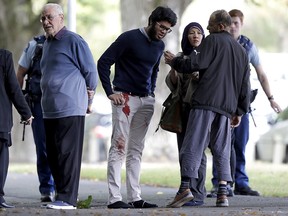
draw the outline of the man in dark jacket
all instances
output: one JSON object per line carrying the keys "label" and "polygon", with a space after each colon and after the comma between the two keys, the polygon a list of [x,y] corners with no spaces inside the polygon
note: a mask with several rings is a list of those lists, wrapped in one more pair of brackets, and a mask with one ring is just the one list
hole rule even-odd
{"label": "man in dark jacket", "polygon": [[178,192],[174,200],[168,205],[171,207],[179,207],[189,200],[194,199],[189,187],[190,178],[198,178],[198,171],[204,151],[209,146],[215,158],[218,174],[219,188],[217,194],[216,206],[221,207],[229,206],[227,195],[227,181],[231,181],[230,163],[231,139],[231,127],[236,127],[240,124],[241,116],[248,111],[250,86],[249,79],[250,70],[249,65],[248,58],[245,51],[229,33],[229,28],[231,24],[231,18],[226,10],[217,10],[211,14],[207,28],[211,34],[203,40],[199,48],[199,52],[194,58],[184,59],[180,57],[174,58],[174,55],[169,52],[165,52],[165,62],[181,73],[190,73],[197,70],[199,71],[199,84],[192,97],[192,108],[190,112],[187,128],[182,148],[180,153],[181,173],[181,184]]}
{"label": "man in dark jacket", "polygon": [[13,125],[12,110],[12,103],[16,109],[21,116],[21,119],[24,124],[28,124],[32,123],[32,115],[28,105],[23,95],[20,87],[16,78],[12,56],[11,52],[0,48],[0,108],[1,106],[0,113],[0,208],[12,208],[15,206],[9,205],[5,202],[4,195],[4,187],[7,175],[9,162],[9,152],[8,147],[12,145],[11,136],[11,130]]}

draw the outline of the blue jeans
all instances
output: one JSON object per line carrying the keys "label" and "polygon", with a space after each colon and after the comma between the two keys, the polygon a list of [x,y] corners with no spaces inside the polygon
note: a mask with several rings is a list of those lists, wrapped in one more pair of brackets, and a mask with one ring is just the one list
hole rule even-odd
{"label": "blue jeans", "polygon": [[[230,157],[231,163],[230,162],[231,167],[231,173],[235,175],[231,177],[233,179],[235,184],[235,188],[244,188],[249,186],[249,179],[245,169],[246,161],[245,154],[246,146],[248,142],[249,138],[249,113],[248,113],[244,115],[243,114],[240,125],[236,128],[234,128],[233,133],[234,137],[231,139],[235,142],[232,143],[231,154],[231,159]],[[213,169],[212,173],[213,175],[212,182],[213,186],[218,186],[218,182],[217,171],[213,162]],[[235,151],[233,155],[233,150]]]}
{"label": "blue jeans", "polygon": [[41,194],[49,194],[50,192],[54,192],[54,182],[49,165],[48,164],[46,149],[46,143],[44,125],[42,113],[41,103],[39,102],[33,102],[31,108],[32,113],[34,117],[32,124],[32,128],[34,140],[36,148],[37,164],[37,168],[38,178],[40,183],[39,190]]}

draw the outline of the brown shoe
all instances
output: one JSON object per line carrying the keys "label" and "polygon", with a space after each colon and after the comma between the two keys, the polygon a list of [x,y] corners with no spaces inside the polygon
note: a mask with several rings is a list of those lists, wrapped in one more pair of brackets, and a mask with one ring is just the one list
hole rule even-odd
{"label": "brown shoe", "polygon": [[227,188],[226,186],[224,187],[219,187],[218,190],[217,194],[216,207],[227,207],[229,206],[228,197],[227,199],[228,190],[227,192]]}
{"label": "brown shoe", "polygon": [[168,203],[167,207],[175,208],[178,208],[182,206],[187,202],[193,199],[194,198],[190,190],[191,189],[186,189],[186,190],[179,194],[177,193],[173,201],[169,204]]}

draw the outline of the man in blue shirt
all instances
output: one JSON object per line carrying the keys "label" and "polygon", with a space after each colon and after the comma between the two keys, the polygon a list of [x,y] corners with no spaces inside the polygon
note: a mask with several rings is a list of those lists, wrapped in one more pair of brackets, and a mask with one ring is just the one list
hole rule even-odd
{"label": "man in blue shirt", "polygon": [[[142,152],[144,148],[145,137],[154,111],[154,106],[155,102],[154,93],[160,61],[165,46],[162,40],[171,30],[170,28],[176,24],[177,18],[176,14],[169,8],[161,7],[157,7],[149,17],[148,26],[143,28],[135,29],[122,33],[110,46],[103,54],[98,61],[98,70],[100,79],[107,96],[111,101],[112,105],[113,125],[111,144],[108,159],[108,172],[107,176],[109,192],[108,208],[147,208],[156,207],[158,206],[147,202],[141,199],[140,178],[140,171]],[[128,204],[122,201],[121,188],[121,166],[126,158],[126,175],[127,197]],[[115,74],[112,86],[110,81],[111,67],[115,63]]]}
{"label": "man in blue shirt", "polygon": [[40,86],[42,91],[41,105],[42,105],[46,137],[47,154],[48,160],[56,186],[56,200],[50,204],[47,204],[47,208],[58,209],[76,209],[79,185],[83,143],[85,118],[86,112],[90,112],[89,108],[93,98],[93,94],[89,94],[88,90],[94,92],[97,84],[97,71],[92,54],[87,43],[77,34],[66,29],[64,25],[64,15],[61,6],[57,4],[49,3],[44,6],[41,15],[41,21],[47,37],[43,47],[43,53],[40,65],[42,74]]}

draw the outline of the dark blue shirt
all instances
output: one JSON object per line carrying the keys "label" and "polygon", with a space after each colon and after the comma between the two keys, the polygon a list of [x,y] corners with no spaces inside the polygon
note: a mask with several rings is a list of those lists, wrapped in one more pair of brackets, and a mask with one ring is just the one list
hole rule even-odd
{"label": "dark blue shirt", "polygon": [[41,61],[41,70],[42,74],[41,81],[42,98],[41,102],[43,110],[43,118],[60,118],[70,116],[85,116],[88,105],[88,101],[87,88],[95,91],[97,84],[97,69],[91,52],[88,45],[81,36],[73,32],[66,30],[65,27],[59,31],[54,38],[48,38],[44,44],[43,49],[43,53]]}
{"label": "dark blue shirt", "polygon": [[107,96],[113,94],[110,78],[111,70],[111,66],[115,63],[115,73],[113,82],[113,86],[117,87],[117,88],[127,92],[131,92],[139,94],[147,94],[154,93],[157,75],[159,68],[160,59],[163,53],[165,45],[164,45],[163,41],[154,41],[149,39],[146,35],[142,33],[140,29],[135,29],[122,33],[101,56],[97,63],[99,76]]}

